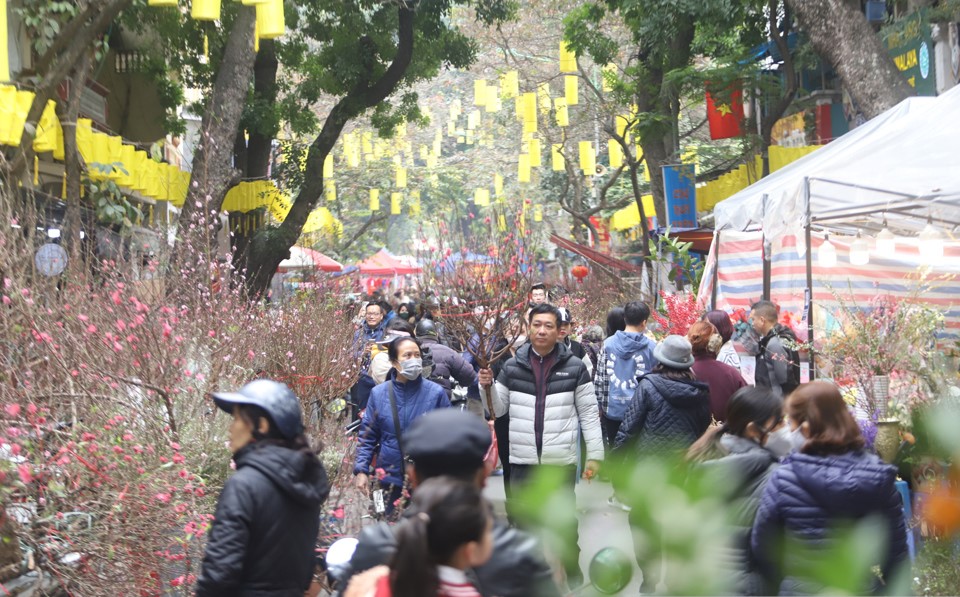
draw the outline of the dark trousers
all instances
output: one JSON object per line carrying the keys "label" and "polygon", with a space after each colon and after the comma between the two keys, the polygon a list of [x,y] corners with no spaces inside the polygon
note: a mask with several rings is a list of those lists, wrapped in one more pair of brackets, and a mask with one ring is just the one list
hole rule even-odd
{"label": "dark trousers", "polygon": [[601,422],[602,432],[607,454],[608,456],[613,447],[622,421],[607,418],[605,414],[601,413]]}
{"label": "dark trousers", "polygon": [[[569,548],[563,555],[563,563],[569,584],[573,587],[578,587],[583,582],[583,575],[579,563],[580,556],[579,535],[579,521],[577,515],[575,490],[577,479],[577,465],[564,466],[542,465],[524,465],[512,464],[510,482],[514,501],[524,499],[523,488],[527,485],[538,470],[550,468],[559,469],[562,473],[564,481],[557,490],[568,495],[572,506],[569,512],[550,512],[545,514],[547,520],[557,527],[563,537],[572,538]],[[530,496],[526,499],[537,499],[542,503],[546,501],[546,496]]]}
{"label": "dark trousers", "polygon": [[511,469],[509,457],[509,426],[510,422],[509,413],[495,419],[494,424],[494,428],[497,439],[498,447],[498,456],[502,465],[504,488],[508,505],[512,493],[510,484],[511,476]]}

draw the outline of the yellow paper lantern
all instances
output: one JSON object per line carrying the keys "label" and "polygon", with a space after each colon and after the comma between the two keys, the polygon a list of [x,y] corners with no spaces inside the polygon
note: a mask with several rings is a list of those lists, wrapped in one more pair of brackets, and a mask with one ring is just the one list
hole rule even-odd
{"label": "yellow paper lantern", "polygon": [[474,81],[474,105],[479,106],[485,106],[488,100],[488,97],[486,89],[486,81],[483,79],[478,79]]}
{"label": "yellow paper lantern", "polygon": [[9,145],[10,130],[16,103],[17,90],[14,86],[8,85],[0,85],[0,143]]}
{"label": "yellow paper lantern", "polygon": [[500,97],[503,99],[509,99],[519,97],[519,82],[518,71],[513,70],[503,73],[500,77]]}
{"label": "yellow paper lantern", "polygon": [[623,164],[623,159],[624,157],[622,149],[618,141],[611,139],[608,142],[609,163],[612,168],[620,168]]}
{"label": "yellow paper lantern", "polygon": [[332,154],[328,154],[325,158],[323,164],[323,168],[322,175],[324,179],[328,179],[333,177],[333,158]]}
{"label": "yellow paper lantern", "polygon": [[0,81],[5,82],[10,81],[8,46],[7,0],[0,0]]}
{"label": "yellow paper lantern", "polygon": [[579,144],[579,164],[585,175],[591,176],[595,174],[596,166],[596,157],[592,142],[588,141],[581,141]]}
{"label": "yellow paper lantern", "polygon": [[565,160],[562,152],[563,146],[562,144],[553,144],[551,153],[552,161],[552,171],[565,171]]}
{"label": "yellow paper lantern", "polygon": [[520,154],[518,162],[518,181],[522,183],[527,183],[531,182],[531,163],[529,154]]}
{"label": "yellow paper lantern", "polygon": [[537,90],[538,105],[541,113],[545,114],[549,113],[552,108],[552,98],[549,86],[549,83],[545,82],[539,84]]}
{"label": "yellow paper lantern", "polygon": [[336,201],[337,193],[336,188],[336,184],[334,181],[330,181],[325,183],[326,187],[326,199],[328,202],[332,202]]}
{"label": "yellow paper lantern", "polygon": [[272,0],[240,0],[241,4],[245,6],[255,6],[260,4],[264,4],[269,2]]}
{"label": "yellow paper lantern", "polygon": [[534,206],[534,222],[541,222],[543,218],[542,209],[541,205],[538,204]]}
{"label": "yellow paper lantern", "polygon": [[370,189],[369,193],[370,205],[370,210],[375,212],[380,210],[380,204],[379,197],[380,191],[377,189]]}
{"label": "yellow paper lantern", "polygon": [[177,0],[148,0],[148,6],[157,7],[175,7],[178,5]]}
{"label": "yellow paper lantern", "polygon": [[542,165],[541,148],[540,139],[529,139],[528,148],[528,153],[530,157],[530,163],[531,167],[539,167]]}
{"label": "yellow paper lantern", "polygon": [[565,98],[556,98],[554,101],[556,121],[558,126],[565,127],[569,125],[569,114],[567,104]]}
{"label": "yellow paper lantern", "polygon": [[399,166],[396,170],[396,186],[399,188],[406,188],[407,184],[407,169]]}
{"label": "yellow paper lantern", "polygon": [[10,127],[7,138],[3,143],[13,146],[18,146],[21,140],[26,121],[26,119],[34,98],[34,92],[18,90],[16,92]]}
{"label": "yellow paper lantern", "polygon": [[569,47],[566,41],[562,40],[560,42],[559,63],[561,73],[573,73],[577,71],[576,55]]}
{"label": "yellow paper lantern", "polygon": [[108,177],[112,180],[117,180],[123,176],[121,168],[123,144],[121,136],[109,135],[107,137],[108,159],[103,164],[108,167]]}
{"label": "yellow paper lantern", "polygon": [[115,180],[117,185],[125,187],[132,188],[133,183],[132,168],[136,150],[133,145],[121,145],[120,154],[116,164],[114,164]]}
{"label": "yellow paper lantern", "polygon": [[402,212],[402,193],[395,192],[391,194],[391,215],[400,215]]}
{"label": "yellow paper lantern", "polygon": [[274,39],[283,36],[285,32],[285,28],[284,7],[283,0],[269,0],[266,2],[256,4],[257,30],[257,39]]}
{"label": "yellow paper lantern", "polygon": [[191,11],[191,18],[195,20],[206,21],[216,21],[220,19],[221,13],[221,0],[192,0]]}
{"label": "yellow paper lantern", "polygon": [[34,151],[40,153],[45,152],[54,151],[57,145],[57,134],[60,124],[55,111],[56,103],[52,100],[48,100],[37,126],[36,134],[33,143],[33,147]]}
{"label": "yellow paper lantern", "polygon": [[565,92],[564,96],[567,104],[569,106],[578,104],[578,89],[579,77],[572,75],[568,75],[564,77],[564,88]]}
{"label": "yellow paper lantern", "polygon": [[479,207],[487,206],[490,202],[490,197],[489,190],[485,188],[476,188],[474,196],[474,204]]}

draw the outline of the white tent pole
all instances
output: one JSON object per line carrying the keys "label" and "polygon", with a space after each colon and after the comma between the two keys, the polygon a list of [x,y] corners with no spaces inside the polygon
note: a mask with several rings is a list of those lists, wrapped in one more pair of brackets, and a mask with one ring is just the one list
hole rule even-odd
{"label": "white tent pole", "polygon": [[812,254],[812,236],[811,232],[812,224],[810,182],[809,178],[803,177],[803,195],[805,203],[806,218],[805,227],[806,251],[805,255],[806,267],[806,311],[809,352],[809,381],[816,379],[816,366],[814,346],[813,297]]}

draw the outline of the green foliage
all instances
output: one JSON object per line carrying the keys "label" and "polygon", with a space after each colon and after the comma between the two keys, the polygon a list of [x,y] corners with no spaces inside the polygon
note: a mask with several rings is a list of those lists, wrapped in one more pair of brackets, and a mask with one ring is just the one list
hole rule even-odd
{"label": "green foliage", "polygon": [[664,267],[669,268],[668,279],[680,288],[682,279],[683,284],[688,284],[693,295],[698,294],[704,268],[703,260],[695,260],[690,252],[692,242],[686,242],[670,236],[669,226],[658,240],[650,239],[649,244],[650,259]]}
{"label": "green foliage", "polygon": [[[108,178],[97,180],[85,177],[82,182],[86,198],[94,207],[97,219],[101,223],[108,226],[117,228],[123,233],[128,232],[143,215],[140,209],[125,196],[118,185]],[[89,167],[105,177],[116,171],[128,174],[121,163],[106,164],[90,163]]]}
{"label": "green foliage", "polygon": [[68,0],[57,0],[52,2],[45,0],[27,0],[22,3],[13,5],[13,9],[20,18],[27,31],[33,49],[37,54],[42,55],[50,48],[59,36],[62,26],[80,13],[82,7],[79,3]]}
{"label": "green foliage", "polygon": [[960,558],[960,542],[956,539],[931,538],[925,540],[918,552],[916,561],[914,565],[914,585],[912,589],[912,594],[925,596],[932,595],[960,595],[960,567],[956,566]]}

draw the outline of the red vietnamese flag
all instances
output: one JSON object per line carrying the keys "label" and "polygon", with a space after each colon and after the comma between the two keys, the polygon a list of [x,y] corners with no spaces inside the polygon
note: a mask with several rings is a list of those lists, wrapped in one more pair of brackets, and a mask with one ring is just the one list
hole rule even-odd
{"label": "red vietnamese flag", "polygon": [[742,91],[739,87],[732,89],[727,104],[716,103],[710,93],[706,92],[707,113],[709,124],[711,139],[723,139],[741,136],[741,123],[744,118]]}

